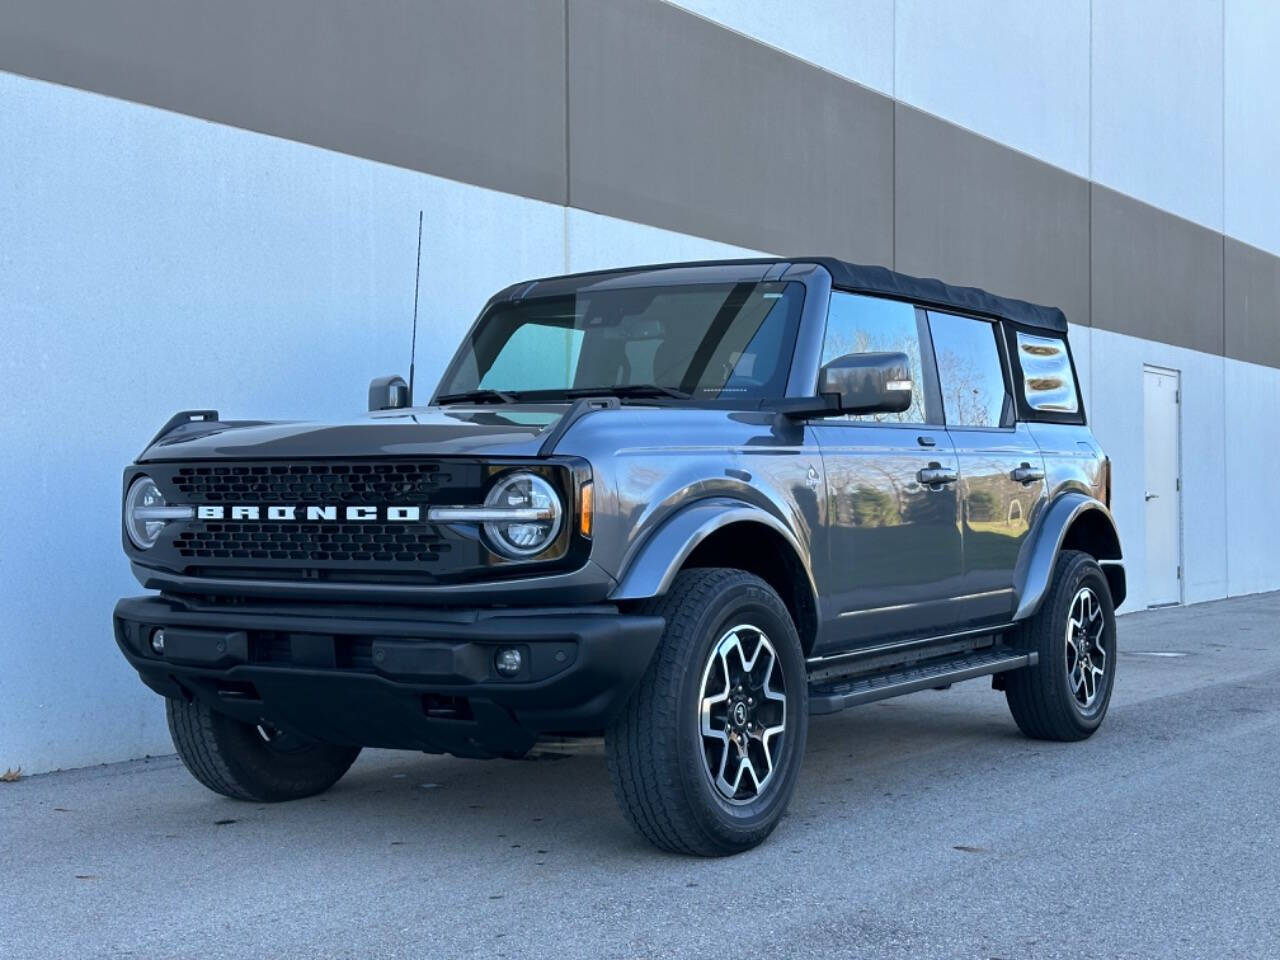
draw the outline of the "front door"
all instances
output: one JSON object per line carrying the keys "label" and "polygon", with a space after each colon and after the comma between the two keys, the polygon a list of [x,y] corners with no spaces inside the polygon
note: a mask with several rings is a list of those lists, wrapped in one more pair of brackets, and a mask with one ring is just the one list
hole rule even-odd
{"label": "front door", "polygon": [[947,627],[954,615],[950,600],[959,590],[962,573],[957,491],[958,467],[954,450],[936,408],[936,387],[920,357],[924,314],[908,303],[835,292],[832,296],[822,363],[848,353],[886,351],[906,353],[911,363],[914,395],[912,406],[903,413],[825,419],[811,424],[823,456],[827,494],[825,536],[827,561],[820,586],[828,622],[835,624],[817,654],[871,643],[896,634],[922,634]]}
{"label": "front door", "polygon": [[1144,371],[1144,447],[1146,596],[1149,607],[1176,604],[1182,601],[1180,515],[1180,415],[1179,372],[1172,370],[1147,367]]}
{"label": "front door", "polygon": [[1027,545],[1030,525],[1047,495],[1044,458],[1026,423],[1015,423],[1014,406],[996,325],[981,319],[930,311],[929,320],[944,415],[959,463],[964,569],[963,588],[956,595],[956,620],[976,623],[1008,620],[1014,609],[1014,579],[1019,557]]}

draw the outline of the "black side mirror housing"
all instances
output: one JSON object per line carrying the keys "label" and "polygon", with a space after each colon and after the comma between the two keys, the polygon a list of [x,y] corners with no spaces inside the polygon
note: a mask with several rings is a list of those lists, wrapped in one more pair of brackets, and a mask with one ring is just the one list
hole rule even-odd
{"label": "black side mirror housing", "polygon": [[400,375],[391,375],[373,379],[370,384],[368,394],[368,408],[369,412],[404,408],[410,405],[411,399],[407,382]]}
{"label": "black side mirror housing", "polygon": [[900,352],[849,353],[833,360],[820,369],[818,381],[818,394],[838,397],[840,414],[901,413],[910,408],[913,396],[913,386],[910,363],[906,354]]}

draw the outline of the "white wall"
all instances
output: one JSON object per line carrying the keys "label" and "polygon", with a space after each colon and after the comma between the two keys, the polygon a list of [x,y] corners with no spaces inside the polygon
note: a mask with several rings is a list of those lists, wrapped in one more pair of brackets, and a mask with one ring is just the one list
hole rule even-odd
{"label": "white wall", "polygon": [[[1224,401],[1224,358],[1097,329],[1090,336],[1091,358],[1087,404],[1092,429],[1113,462],[1113,511],[1119,526],[1125,556],[1129,593],[1124,610],[1142,609],[1147,605],[1146,592],[1144,470],[1144,364],[1178,370],[1181,375],[1181,451],[1182,473],[1184,600],[1190,603],[1227,596],[1227,514],[1223,492],[1228,473],[1227,464],[1238,459],[1241,465],[1257,451],[1232,448],[1227,444],[1228,414]],[[1270,414],[1264,410],[1254,410],[1242,425],[1255,426]],[[1280,370],[1255,366],[1264,376],[1280,384]],[[1272,589],[1280,587],[1280,577],[1274,577]]]}
{"label": "white wall", "polygon": [[1280,60],[1277,54],[1277,39],[1280,35],[1280,4],[1263,0],[1227,0],[1225,12],[1225,105],[1224,128],[1225,160],[1225,233],[1258,247],[1280,255],[1280,192],[1275,181],[1280,167]]}
{"label": "white wall", "polygon": [[1229,594],[1235,595],[1280,589],[1276,558],[1280,545],[1280,512],[1276,498],[1276,485],[1272,476],[1280,447],[1280,370],[1229,359],[1224,361],[1226,381],[1231,388],[1227,391],[1224,442],[1227,454],[1223,491],[1229,549],[1227,570]]}
{"label": "white wall", "polygon": [[425,210],[418,363],[421,391],[429,391],[466,328],[490,294],[516,280],[623,263],[745,255],[751,251],[495,192],[0,72],[0,419],[0,498],[6,505],[0,528],[0,769],[20,765],[28,772],[170,752],[160,700],[141,686],[110,638],[110,614],[117,597],[139,592],[119,545],[120,473],[167,418],[178,409],[213,407],[227,417],[336,419],[364,409],[368,380],[383,373],[407,373],[418,210]]}
{"label": "white wall", "polygon": [[564,270],[563,209],[0,73],[0,332],[1,499],[4,503],[0,583],[0,765],[33,771],[170,751],[158,699],[144,691],[115,648],[108,627],[115,598],[138,591],[119,547],[120,471],[173,411],[211,406],[232,417],[335,417],[363,410],[368,380],[378,374],[407,371],[418,209],[427,211],[418,370],[428,386],[486,296],[515,279]]}
{"label": "white wall", "polygon": [[1223,229],[1223,6],[1221,0],[1109,0],[1093,3],[1092,48],[1092,178],[1100,183],[1215,230]]}
{"label": "white wall", "polygon": [[567,272],[582,272],[637,264],[671,262],[701,259],[746,258],[769,255],[764,252],[735,246],[567,207],[566,212],[567,249],[568,255],[566,267]]}
{"label": "white wall", "polygon": [[1051,4],[1019,1],[938,3],[934,0],[896,0],[894,93],[898,99],[1083,177],[1089,176],[1089,0],[1060,0]]}

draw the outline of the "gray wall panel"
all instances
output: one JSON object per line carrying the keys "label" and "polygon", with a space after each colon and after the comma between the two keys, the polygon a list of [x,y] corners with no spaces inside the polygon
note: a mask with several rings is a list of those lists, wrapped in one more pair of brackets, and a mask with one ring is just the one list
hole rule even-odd
{"label": "gray wall panel", "polygon": [[895,128],[895,267],[902,272],[935,276],[952,283],[981,286],[996,293],[1060,307],[1072,323],[1089,324],[1089,182],[905,105],[898,104]]}
{"label": "gray wall panel", "polygon": [[447,0],[365,0],[357,5],[337,0],[219,0],[214,4],[157,0],[39,0],[0,0],[0,69],[73,86],[514,193],[557,202],[565,202],[564,8],[561,0],[454,2]]}
{"label": "gray wall panel", "polygon": [[1280,368],[1280,258],[1229,237],[1225,239],[1224,263],[1225,285],[1225,355],[1232,358]]}
{"label": "gray wall panel", "polygon": [[888,99],[674,7],[653,2],[569,0],[570,203],[580,208],[782,254],[820,251],[859,261],[889,265],[892,257],[892,104]]}
{"label": "gray wall panel", "polygon": [[1092,318],[1096,327],[1221,355],[1224,347],[1223,300],[1223,238],[1220,234],[1096,184],[1092,187]]}

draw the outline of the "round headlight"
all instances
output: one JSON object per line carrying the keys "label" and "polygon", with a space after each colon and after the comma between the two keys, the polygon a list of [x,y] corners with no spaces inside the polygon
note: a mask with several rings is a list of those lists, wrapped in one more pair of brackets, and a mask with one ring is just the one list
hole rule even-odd
{"label": "round headlight", "polygon": [[129,488],[125,498],[124,511],[124,525],[127,535],[134,545],[140,549],[148,549],[154,546],[166,522],[161,519],[145,519],[139,516],[139,512],[145,512],[144,508],[166,506],[165,501],[158,487],[150,477],[143,475],[136,478]]}
{"label": "round headlight", "polygon": [[528,473],[516,473],[503,479],[495,485],[486,498],[484,506],[506,510],[535,511],[539,516],[486,522],[483,527],[491,543],[500,553],[511,558],[522,558],[534,555],[546,549],[555,539],[561,525],[563,511],[559,496],[551,485],[541,477]]}

